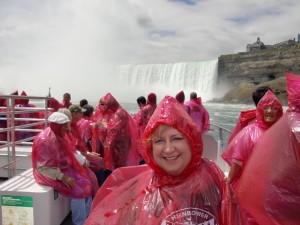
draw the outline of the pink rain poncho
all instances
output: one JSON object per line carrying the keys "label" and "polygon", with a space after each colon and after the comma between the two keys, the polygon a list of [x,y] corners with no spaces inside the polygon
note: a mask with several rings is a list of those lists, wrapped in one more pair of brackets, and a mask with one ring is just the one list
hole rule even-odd
{"label": "pink rain poncho", "polygon": [[151,117],[157,106],[156,101],[156,96],[154,93],[150,93],[147,98],[147,105],[141,108],[139,112],[134,116],[134,119],[135,123],[139,130],[140,136],[141,138],[143,135],[143,133],[147,125],[147,124]]}
{"label": "pink rain poncho", "polygon": [[87,147],[88,151],[92,151],[91,143],[92,137],[92,133],[93,125],[91,119],[91,117],[82,117],[77,123],[81,131],[82,138]]}
{"label": "pink rain poncho", "polygon": [[93,114],[92,120],[94,123],[92,129],[92,151],[98,153],[103,157],[104,153],[104,142],[106,138],[107,129],[101,126],[97,126],[94,124],[101,122],[108,123],[109,120],[112,114],[113,113],[109,110],[102,110],[101,105],[102,104],[104,104],[110,95],[106,94],[108,95],[106,95],[100,99],[99,104],[96,106],[94,116]]}
{"label": "pink rain poncho", "polygon": [[228,145],[232,139],[246,126],[254,122],[255,122],[256,116],[256,109],[252,109],[252,110],[241,111],[238,121],[235,126],[232,130],[230,134],[230,136],[228,140]]}
{"label": "pink rain poncho", "polygon": [[[39,134],[34,141],[32,149],[32,160],[33,174],[36,180],[39,184],[52,187],[62,194],[68,197],[77,198],[84,198],[88,197],[92,195],[92,187],[90,179],[85,170],[78,162],[74,155],[74,151],[73,147],[67,139],[56,135],[51,129],[52,128],[48,127]],[[75,180],[75,188],[68,188],[62,181],[58,180],[54,180],[44,176],[37,171],[37,167],[38,163],[41,166],[49,168],[54,167],[59,168],[61,172]]]}
{"label": "pink rain poncho", "polygon": [[204,107],[202,103],[201,97],[196,98],[198,99],[192,99],[184,104],[189,107],[190,113],[190,115],[193,119],[197,125],[198,129],[202,132],[201,133],[208,131],[210,128],[209,114],[205,108]]}
{"label": "pink rain poncho", "polygon": [[[247,126],[239,132],[229,144],[222,154],[222,157],[231,167],[233,162],[237,162],[241,166],[243,170],[251,154],[252,154],[253,148],[256,143],[261,136],[271,125],[265,122],[263,114],[263,108],[267,106],[271,106],[277,108],[278,110],[277,116],[277,120],[282,116],[283,112],[282,105],[276,97],[272,91],[268,91],[264,96],[259,102],[257,106],[256,113],[256,122]],[[234,188],[239,178],[242,173],[242,170],[235,178],[232,184]]]}
{"label": "pink rain poncho", "polygon": [[140,147],[138,130],[132,118],[128,112],[120,106],[116,99],[109,93],[104,97],[108,110],[112,113],[107,124],[106,135],[104,143],[104,161],[105,165],[104,168],[112,171],[116,168],[125,166],[129,166],[138,165],[139,161],[139,147]]}
{"label": "pink rain poncho", "polygon": [[[223,195],[225,187],[225,177],[223,173],[215,164],[208,160],[201,159],[203,148],[201,135],[191,117],[187,114],[182,106],[172,97],[166,96],[158,106],[151,118],[145,130],[144,137],[145,144],[142,151],[145,160],[148,165],[120,168],[115,170],[107,179],[96,195],[92,205],[92,211],[85,224],[90,225],[100,224],[107,225],[141,225],[176,224],[199,224],[222,225],[228,223],[223,223],[222,218],[224,219],[221,212]],[[159,167],[153,159],[151,141],[147,141],[150,137],[155,129],[161,124],[165,124],[176,128],[186,136],[190,145],[192,153],[192,158],[190,162],[183,172],[178,176],[171,176]]]}
{"label": "pink rain poncho", "polygon": [[259,224],[276,225],[300,225],[300,208],[299,206],[300,200],[300,131],[300,77],[287,72],[286,76],[287,82],[288,104],[289,108],[282,118],[265,133],[256,145],[245,169],[236,188],[236,195],[241,205],[252,214],[255,219]]}

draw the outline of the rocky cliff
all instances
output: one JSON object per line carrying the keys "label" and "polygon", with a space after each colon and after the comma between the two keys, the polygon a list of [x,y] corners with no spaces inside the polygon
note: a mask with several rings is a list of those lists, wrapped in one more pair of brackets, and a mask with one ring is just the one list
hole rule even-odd
{"label": "rocky cliff", "polygon": [[269,49],[257,52],[245,52],[236,54],[220,56],[218,62],[218,84],[221,85],[224,83],[231,84],[232,89],[225,95],[223,99],[219,99],[219,101],[234,103],[252,103],[251,95],[257,86],[268,85],[274,90],[279,98],[286,104],[285,77],[285,72],[289,71],[300,75],[300,43],[293,46],[276,49]]}

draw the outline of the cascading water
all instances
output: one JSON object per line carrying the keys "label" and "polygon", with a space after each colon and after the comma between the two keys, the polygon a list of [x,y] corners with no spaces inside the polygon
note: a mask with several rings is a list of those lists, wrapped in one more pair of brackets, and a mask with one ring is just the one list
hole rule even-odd
{"label": "cascading water", "polygon": [[151,64],[129,65],[124,65],[119,68],[119,77],[122,83],[122,88],[128,88],[128,91],[132,91],[133,88],[135,91],[142,90],[146,90],[147,93],[154,92],[162,96],[167,95],[174,95],[183,89],[187,97],[191,91],[197,92],[198,96],[202,96],[203,101],[211,100],[214,96],[214,91],[216,87],[217,75],[218,59],[214,60],[191,62],[184,62],[160,64]]}

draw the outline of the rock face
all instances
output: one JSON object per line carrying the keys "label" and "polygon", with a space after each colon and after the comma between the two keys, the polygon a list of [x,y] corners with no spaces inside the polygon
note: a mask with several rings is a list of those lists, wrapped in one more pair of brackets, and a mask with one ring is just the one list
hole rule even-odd
{"label": "rock face", "polygon": [[234,103],[245,103],[247,104],[252,103],[252,92],[259,86],[266,85],[270,86],[284,105],[286,105],[287,101],[285,74],[287,72],[291,72],[300,75],[300,45],[299,43],[293,46],[277,49],[269,49],[258,52],[246,52],[237,54],[220,56],[218,62],[218,84],[222,85],[224,82],[231,85],[231,89],[222,99],[214,100],[212,101]]}
{"label": "rock face", "polygon": [[274,92],[276,96],[280,101],[283,105],[287,105],[286,81],[285,77],[281,77],[279,78],[269,82],[260,83],[259,85],[255,85],[249,84],[244,82],[237,85],[225,94],[223,98],[218,99],[214,99],[210,102],[220,102],[224,103],[241,104],[253,104],[252,95],[252,94],[258,86],[269,86]]}
{"label": "rock face", "polygon": [[287,71],[295,73],[300,75],[300,43],[293,46],[277,49],[271,49],[263,50],[259,52],[246,52],[230,55],[223,55],[219,57],[218,62],[218,81],[226,81],[232,84],[237,85],[244,82],[249,84],[258,85],[261,83],[271,81],[284,76]]}

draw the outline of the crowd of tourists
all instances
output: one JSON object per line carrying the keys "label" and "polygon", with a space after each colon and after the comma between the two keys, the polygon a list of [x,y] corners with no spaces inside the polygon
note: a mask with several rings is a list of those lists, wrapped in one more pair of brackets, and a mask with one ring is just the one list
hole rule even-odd
{"label": "crowd of tourists", "polygon": [[48,118],[49,125],[34,140],[32,151],[33,174],[39,184],[50,186],[62,194],[70,198],[73,224],[125,224],[129,225],[152,224],[258,225],[299,225],[300,217],[299,201],[300,197],[300,165],[299,161],[300,147],[300,76],[287,72],[288,111],[284,112],[280,102],[270,87],[259,87],[252,95],[256,108],[241,112],[227,146],[221,155],[231,168],[227,178],[224,173],[216,164],[202,156],[203,150],[202,134],[210,130],[209,114],[202,103],[202,99],[194,92],[190,93],[190,99],[186,102],[183,90],[175,96],[166,96],[157,104],[156,93],[149,93],[147,97],[141,96],[136,100],[140,110],[134,115],[130,115],[119,103],[111,93],[104,95],[95,107],[89,105],[87,99],[82,99],[79,104],[72,104],[70,93],[65,93],[61,103],[54,99],[49,100],[49,105],[53,110]]}

